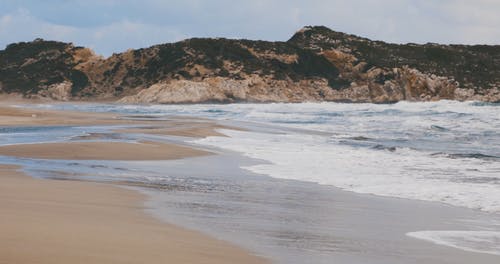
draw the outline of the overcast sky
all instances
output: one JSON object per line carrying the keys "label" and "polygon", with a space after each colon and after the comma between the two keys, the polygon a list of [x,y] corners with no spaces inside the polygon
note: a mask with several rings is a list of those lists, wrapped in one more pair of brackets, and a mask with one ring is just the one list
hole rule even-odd
{"label": "overcast sky", "polygon": [[240,38],[286,41],[296,31],[306,25],[324,25],[335,30],[384,41],[402,43],[410,42],[423,43],[429,42],[479,44],[500,44],[500,0],[178,0],[42,0],[0,0],[0,49],[13,42],[28,41],[38,37],[46,39],[65,41],[92,48],[98,53],[106,56],[132,48],[147,47],[156,44],[176,41],[191,37],[217,37]]}

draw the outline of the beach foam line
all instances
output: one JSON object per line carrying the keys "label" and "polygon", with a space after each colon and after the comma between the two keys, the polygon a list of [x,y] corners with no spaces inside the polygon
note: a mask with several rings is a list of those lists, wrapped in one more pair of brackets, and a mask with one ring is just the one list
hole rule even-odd
{"label": "beach foam line", "polygon": [[406,147],[390,149],[360,148],[354,146],[332,143],[328,137],[319,135],[290,132],[286,134],[275,134],[260,132],[218,129],[225,137],[213,136],[190,141],[195,144],[220,148],[241,153],[246,156],[266,163],[241,167],[254,173],[277,178],[305,181],[334,186],[349,191],[366,194],[445,203],[452,205],[492,212],[500,212],[500,190],[498,185],[485,182],[474,182],[475,179],[493,179],[498,168],[498,163],[486,163],[480,159],[451,159],[446,157],[432,156],[429,152],[419,151]]}
{"label": "beach foam line", "polygon": [[406,234],[407,236],[431,242],[435,244],[451,247],[471,252],[499,255],[500,257],[500,232],[494,231],[419,231],[415,232],[410,232]]}

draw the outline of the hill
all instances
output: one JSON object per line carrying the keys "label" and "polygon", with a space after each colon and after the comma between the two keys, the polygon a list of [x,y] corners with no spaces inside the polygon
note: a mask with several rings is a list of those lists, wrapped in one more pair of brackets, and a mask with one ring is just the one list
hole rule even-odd
{"label": "hill", "polygon": [[419,101],[446,99],[459,100],[478,100],[492,102],[500,102],[500,46],[475,45],[401,44],[392,44],[337,32],[324,27],[305,27],[285,42],[275,42],[247,40],[194,38],[175,43],[164,44],[115,54],[107,58],[95,55],[92,50],[67,43],[41,40],[11,44],[0,52],[0,92],[21,94],[26,97],[44,97],[60,100],[88,100],[109,99],[129,103],[271,102],[335,101],[388,103],[402,100]]}

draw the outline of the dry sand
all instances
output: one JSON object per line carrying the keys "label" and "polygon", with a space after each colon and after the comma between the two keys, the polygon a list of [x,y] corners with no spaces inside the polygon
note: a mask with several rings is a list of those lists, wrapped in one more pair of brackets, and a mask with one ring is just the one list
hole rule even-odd
{"label": "dry sand", "polygon": [[0,264],[23,263],[55,264],[60,263],[182,263],[263,263],[264,261],[224,242],[207,237],[201,234],[163,223],[144,213],[142,204],[143,196],[136,192],[109,185],[81,182],[34,179],[16,171],[14,166],[0,165]]}

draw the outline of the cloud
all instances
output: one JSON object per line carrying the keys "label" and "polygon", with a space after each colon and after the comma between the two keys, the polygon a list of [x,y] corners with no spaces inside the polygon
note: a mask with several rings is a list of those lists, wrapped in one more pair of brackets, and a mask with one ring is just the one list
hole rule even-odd
{"label": "cloud", "polygon": [[93,48],[98,54],[103,54],[107,56],[114,52],[123,51],[130,48],[139,48],[167,42],[178,41],[187,37],[173,28],[147,24],[125,20],[114,22],[107,25],[92,27],[80,27],[61,25],[55,24],[41,20],[31,15],[30,12],[24,9],[20,9],[11,14],[7,14],[0,17],[0,45],[5,46],[10,43],[22,41],[30,41],[36,38],[41,38],[76,43],[74,44]]}
{"label": "cloud", "polygon": [[221,37],[275,40],[287,40],[296,30],[306,25],[324,25],[336,30],[368,37],[374,39],[400,43],[411,42],[422,43],[429,42],[477,44],[475,43],[500,44],[500,18],[495,11],[500,10],[500,0],[447,0],[433,1],[411,0],[257,0],[250,1],[236,0],[146,0],[139,1],[129,0],[49,0],[43,1],[27,0],[23,1],[3,0],[0,9],[0,47],[12,42],[32,40],[37,37],[73,42],[77,44],[95,48],[97,52],[105,55],[131,48],[146,47],[154,44],[174,41],[189,37]]}
{"label": "cloud", "polygon": [[179,41],[188,37],[175,29],[167,27],[161,27],[153,25],[123,20],[109,25],[88,29],[78,30],[78,35],[75,35],[75,38],[83,36],[86,37],[79,42],[87,41],[87,45],[102,54],[108,55],[113,52],[122,51],[131,48],[140,48],[162,43]]}

